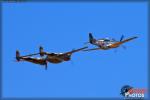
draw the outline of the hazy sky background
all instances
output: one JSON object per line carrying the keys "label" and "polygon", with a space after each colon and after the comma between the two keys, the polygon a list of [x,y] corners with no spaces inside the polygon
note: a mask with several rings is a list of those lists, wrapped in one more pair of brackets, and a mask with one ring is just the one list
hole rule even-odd
{"label": "hazy sky background", "polygon": [[[3,20],[2,25],[3,23],[3,56],[3,96],[6,97],[121,97],[120,92],[121,87],[125,85],[130,85],[137,88],[146,88],[148,84],[147,83],[147,24],[147,3],[134,3],[92,2],[88,3],[84,2],[60,2],[38,3],[3,3],[3,12],[2,16]],[[76,49],[84,46],[84,43],[88,41],[88,32],[92,32],[95,38],[112,37],[119,40],[122,34],[126,37],[138,36],[139,38],[125,44],[127,48],[125,51],[121,46],[117,51],[113,50],[103,51],[103,50],[88,52],[78,52],[72,56],[72,61],[58,64],[48,64],[48,70],[46,71],[43,66],[38,65],[27,62],[15,62],[15,53],[16,49],[19,49],[22,55],[38,52],[39,46],[42,45],[46,51],[53,52],[67,52],[73,49]],[[90,45],[90,48],[95,47]]]}

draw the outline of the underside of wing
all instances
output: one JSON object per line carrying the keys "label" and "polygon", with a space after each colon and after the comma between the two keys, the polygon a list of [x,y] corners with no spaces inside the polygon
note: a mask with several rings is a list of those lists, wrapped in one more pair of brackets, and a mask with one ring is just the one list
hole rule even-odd
{"label": "underside of wing", "polygon": [[137,38],[138,37],[131,37],[133,38],[129,38],[119,42],[117,42],[109,46],[109,47],[113,48],[117,47],[122,44],[126,42],[130,41]]}

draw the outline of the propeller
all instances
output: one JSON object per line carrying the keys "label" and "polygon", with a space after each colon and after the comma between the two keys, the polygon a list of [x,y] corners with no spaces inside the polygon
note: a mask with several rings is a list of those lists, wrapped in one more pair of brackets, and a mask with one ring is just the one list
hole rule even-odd
{"label": "propeller", "polygon": [[123,45],[122,45],[123,49],[125,49],[126,51],[127,47]]}
{"label": "propeller", "polygon": [[116,47],[114,51],[116,54],[118,51]]}
{"label": "propeller", "polygon": [[71,59],[70,61],[72,66],[74,66],[74,61]]}
{"label": "propeller", "polygon": [[48,64],[46,60],[45,62],[45,70],[47,70],[48,66]]}

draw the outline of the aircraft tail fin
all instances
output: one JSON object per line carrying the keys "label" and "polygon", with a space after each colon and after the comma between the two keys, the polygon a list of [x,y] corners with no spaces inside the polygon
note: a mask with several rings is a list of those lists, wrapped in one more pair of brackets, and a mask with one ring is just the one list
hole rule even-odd
{"label": "aircraft tail fin", "polygon": [[20,53],[18,49],[16,52],[16,60],[19,61],[20,61]]}
{"label": "aircraft tail fin", "polygon": [[95,40],[92,34],[93,33],[89,33],[89,41],[92,45],[93,44],[96,42],[96,38]]}
{"label": "aircraft tail fin", "polygon": [[124,35],[122,35],[120,39],[120,43],[124,38]]}
{"label": "aircraft tail fin", "polygon": [[44,50],[42,46],[41,45],[39,49],[40,55],[40,56],[44,56]]}

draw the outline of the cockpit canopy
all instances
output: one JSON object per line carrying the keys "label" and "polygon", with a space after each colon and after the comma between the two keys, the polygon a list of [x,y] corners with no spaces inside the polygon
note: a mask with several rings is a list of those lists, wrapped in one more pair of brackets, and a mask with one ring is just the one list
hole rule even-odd
{"label": "cockpit canopy", "polygon": [[116,41],[115,39],[111,38],[102,38],[104,39],[99,39],[99,41],[107,42],[111,42]]}

